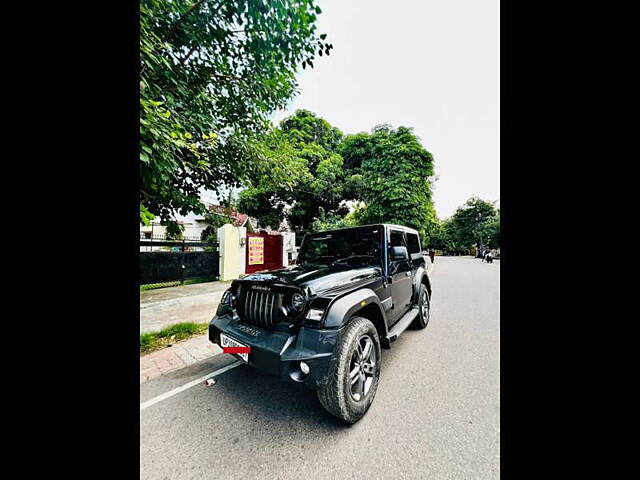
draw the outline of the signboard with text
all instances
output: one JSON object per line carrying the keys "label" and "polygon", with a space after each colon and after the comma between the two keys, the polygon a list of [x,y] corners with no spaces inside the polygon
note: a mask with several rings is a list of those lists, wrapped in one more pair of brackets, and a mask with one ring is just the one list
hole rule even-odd
{"label": "signboard with text", "polygon": [[264,238],[260,237],[248,237],[248,264],[251,265],[264,264]]}

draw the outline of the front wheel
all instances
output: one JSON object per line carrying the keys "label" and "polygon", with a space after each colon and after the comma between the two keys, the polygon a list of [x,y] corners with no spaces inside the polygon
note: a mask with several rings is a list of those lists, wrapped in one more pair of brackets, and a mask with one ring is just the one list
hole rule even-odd
{"label": "front wheel", "polygon": [[373,401],[377,388],[380,372],[380,360],[381,352],[379,338],[375,326],[368,319],[360,317],[353,317],[346,326],[341,339],[336,348],[335,356],[329,368],[327,383],[317,389],[318,400],[328,412],[348,423],[353,424],[363,417]]}

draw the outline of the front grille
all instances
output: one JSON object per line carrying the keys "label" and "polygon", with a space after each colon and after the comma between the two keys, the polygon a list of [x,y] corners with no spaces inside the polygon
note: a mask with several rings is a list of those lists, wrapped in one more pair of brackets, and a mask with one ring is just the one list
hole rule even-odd
{"label": "front grille", "polygon": [[238,312],[242,320],[248,323],[267,329],[273,330],[280,317],[279,310],[282,301],[281,299],[282,295],[278,293],[255,290],[248,290],[244,295],[244,302],[241,303],[242,309]]}

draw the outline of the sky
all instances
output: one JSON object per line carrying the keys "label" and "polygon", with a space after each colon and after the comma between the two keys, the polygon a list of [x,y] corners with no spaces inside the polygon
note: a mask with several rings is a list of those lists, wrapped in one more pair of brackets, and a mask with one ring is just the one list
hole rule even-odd
{"label": "sky", "polygon": [[320,0],[321,13],[318,17],[318,33],[327,33],[326,41],[333,44],[330,56],[316,57],[313,69],[301,70],[298,76],[300,93],[290,102],[286,110],[277,112],[271,117],[276,123],[300,108],[314,112],[345,133],[369,132],[375,125],[383,123],[412,127],[426,149],[433,153],[437,180],[434,186],[434,201],[437,214],[442,219],[447,218],[473,194],[491,202],[500,198],[499,181],[499,0]]}

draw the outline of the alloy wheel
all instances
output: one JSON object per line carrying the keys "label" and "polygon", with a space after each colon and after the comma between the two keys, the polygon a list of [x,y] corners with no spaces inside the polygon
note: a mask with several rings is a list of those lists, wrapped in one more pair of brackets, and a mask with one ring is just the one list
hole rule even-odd
{"label": "alloy wheel", "polygon": [[429,310],[429,306],[427,292],[423,292],[422,297],[421,312],[423,320],[427,321],[428,320]]}
{"label": "alloy wheel", "polygon": [[366,397],[370,390],[373,383],[377,358],[374,343],[369,335],[363,335],[358,341],[357,346],[352,355],[349,371],[349,390],[352,398],[356,401],[361,401]]}

